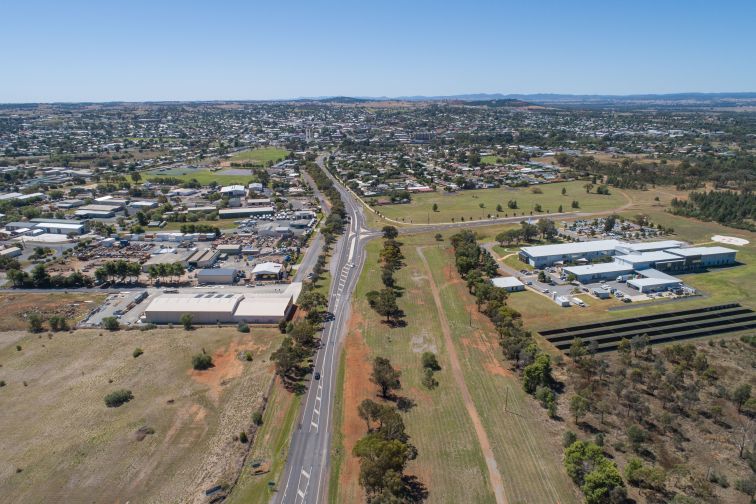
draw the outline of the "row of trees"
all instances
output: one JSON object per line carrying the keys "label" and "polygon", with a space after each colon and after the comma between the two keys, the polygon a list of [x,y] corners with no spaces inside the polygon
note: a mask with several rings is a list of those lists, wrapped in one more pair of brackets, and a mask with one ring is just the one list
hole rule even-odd
{"label": "row of trees", "polygon": [[381,278],[384,288],[379,291],[371,291],[367,293],[367,299],[371,307],[380,315],[386,317],[386,323],[397,323],[404,314],[397,304],[398,292],[398,287],[395,282],[394,273],[403,266],[404,257],[401,250],[401,242],[397,241],[398,231],[394,226],[384,226],[383,231],[384,244],[379,256],[379,263],[381,267]]}
{"label": "row of trees", "polygon": [[556,226],[552,220],[541,218],[534,225],[526,221],[521,221],[521,227],[508,229],[497,234],[495,239],[500,245],[518,243],[522,241],[529,242],[539,236],[543,239],[548,240],[555,238],[558,233]]}
{"label": "row of trees", "polygon": [[75,271],[68,275],[59,274],[51,275],[48,273],[44,265],[40,264],[35,266],[30,274],[20,269],[12,269],[7,271],[7,277],[14,287],[37,288],[67,288],[90,287],[94,284],[91,277],[85,275],[78,271]]}
{"label": "row of trees", "polygon": [[[401,414],[394,405],[374,401],[366,398],[358,405],[358,415],[366,422],[367,432],[354,446],[353,455],[359,458],[360,464],[359,482],[367,494],[368,502],[377,503],[421,502],[427,495],[425,488],[416,478],[404,474],[406,464],[417,457],[417,449],[410,443]],[[382,357],[375,357],[370,380],[380,388],[379,395],[384,399],[392,398],[391,391],[401,389],[401,372],[393,368],[389,360]]]}
{"label": "row of trees", "polygon": [[182,262],[176,262],[174,263],[165,263],[149,265],[147,269],[147,273],[150,279],[154,281],[157,280],[163,281],[167,278],[172,281],[176,278],[183,276],[186,270]]}
{"label": "row of trees", "polygon": [[96,281],[100,283],[107,281],[112,281],[117,280],[122,283],[127,278],[138,278],[141,273],[141,264],[137,262],[131,262],[123,260],[118,260],[114,261],[108,261],[96,269],[94,273]]}

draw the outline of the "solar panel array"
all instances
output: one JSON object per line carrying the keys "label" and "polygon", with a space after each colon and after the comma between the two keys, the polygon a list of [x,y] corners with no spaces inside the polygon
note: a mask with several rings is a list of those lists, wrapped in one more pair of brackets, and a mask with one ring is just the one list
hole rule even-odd
{"label": "solar panel array", "polygon": [[648,335],[651,344],[665,343],[677,340],[722,334],[739,331],[756,329],[756,314],[753,310],[743,307],[738,303],[727,304],[609,321],[580,325],[557,329],[541,331],[540,334],[560,350],[568,351],[574,340],[580,338],[585,346],[595,341],[599,352],[615,351],[622,339],[631,339],[635,336]]}

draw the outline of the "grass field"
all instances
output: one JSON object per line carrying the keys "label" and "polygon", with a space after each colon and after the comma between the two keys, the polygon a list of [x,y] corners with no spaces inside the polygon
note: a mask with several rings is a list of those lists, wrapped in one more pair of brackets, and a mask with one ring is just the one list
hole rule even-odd
{"label": "grass field", "polygon": [[[343,459],[334,459],[330,502],[356,502],[361,496],[357,481],[359,466],[351,454],[352,445],[365,431],[365,424],[356,416],[356,405],[365,397],[375,398],[375,387],[368,380],[371,359],[375,356],[389,357],[394,365],[402,370],[402,389],[398,394],[411,398],[417,405],[403,416],[413,444],[418,447],[419,457],[408,466],[408,473],[416,475],[430,491],[428,502],[494,502],[494,497],[480,443],[460,390],[452,375],[449,349],[446,345],[431,288],[431,277],[416,248],[422,246],[437,284],[441,289],[441,298],[451,326],[454,352],[461,357],[463,374],[500,471],[505,493],[511,502],[576,502],[572,485],[561,468],[558,435],[549,431],[545,415],[540,411],[531,416],[531,408],[539,408],[522,395],[521,387],[503,366],[495,335],[482,325],[477,314],[473,314],[474,328],[468,327],[467,295],[463,285],[451,281],[448,259],[431,234],[401,238],[407,265],[396,274],[397,284],[405,289],[399,304],[406,314],[407,326],[389,329],[367,305],[364,293],[380,287],[379,269],[376,260],[381,244],[377,240],[368,246],[369,255],[355,295],[353,318],[345,346],[344,385],[338,400],[343,407],[337,421],[343,437],[335,439],[334,452],[344,454]],[[436,374],[440,387],[429,391],[421,385],[422,372],[420,358],[423,351],[435,351],[443,369]],[[527,417],[504,413],[503,406],[508,387],[509,391],[509,410]]]}
{"label": "grass field", "polygon": [[[380,212],[388,218],[407,223],[437,223],[466,220],[481,220],[497,214],[501,217],[508,216],[538,214],[534,210],[535,204],[540,204],[544,213],[556,213],[561,204],[564,212],[586,212],[603,211],[621,207],[629,202],[618,189],[611,189],[611,195],[599,195],[594,192],[587,193],[583,187],[585,182],[576,182],[548,184],[525,188],[504,188],[463,191],[455,193],[436,192],[412,195],[412,203],[376,207]],[[518,209],[510,209],[506,206],[509,200],[517,201]],[[580,209],[571,209],[572,200],[578,200]],[[497,205],[502,205],[502,212],[496,212]],[[438,211],[433,212],[433,204],[438,204]],[[542,190],[542,194],[534,193],[533,189]],[[565,195],[560,194],[563,187],[567,190]]]}
{"label": "grass field", "polygon": [[164,172],[151,172],[147,174],[147,179],[152,178],[169,177],[176,178],[182,181],[189,181],[193,179],[197,180],[200,184],[204,186],[208,185],[212,182],[216,182],[221,185],[246,184],[256,179],[251,173],[247,175],[225,175],[219,172],[214,172],[207,170],[198,170],[186,171],[184,170],[178,173]]}
{"label": "grass field", "polygon": [[489,155],[485,156],[482,156],[480,162],[481,160],[481,164],[486,165],[492,165],[499,164],[503,162],[503,160],[501,157],[494,155]]}
{"label": "grass field", "polygon": [[289,153],[287,150],[271,147],[267,147],[236,153],[229,159],[233,163],[250,163],[262,165],[269,161],[276,162],[283,160]]}
{"label": "grass field", "polygon": [[[0,408],[4,420],[0,424],[0,491],[7,502],[129,502],[204,502],[204,490],[216,484],[231,483],[248,447],[233,438],[247,428],[272,380],[269,355],[282,339],[277,329],[254,329],[246,335],[233,328],[212,328],[185,331],[177,329],[108,332],[86,331],[48,335],[28,335],[18,341],[21,351],[10,345],[0,350],[0,377],[8,384],[0,389]],[[131,389],[134,399],[118,408],[105,407],[103,396],[117,389]],[[213,356],[215,367],[201,372],[191,370],[191,356],[204,349]],[[140,441],[136,432],[144,426],[155,430]],[[238,357],[240,352],[252,351],[252,363]],[[131,354],[137,346],[145,352],[136,359]]]}

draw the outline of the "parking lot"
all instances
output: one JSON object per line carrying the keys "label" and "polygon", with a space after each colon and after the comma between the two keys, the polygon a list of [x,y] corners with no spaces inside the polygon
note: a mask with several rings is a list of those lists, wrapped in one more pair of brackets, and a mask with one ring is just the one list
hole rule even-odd
{"label": "parking lot", "polygon": [[566,281],[566,277],[559,268],[552,267],[543,270],[551,282],[542,282],[538,280],[540,270],[529,271],[525,269],[518,271],[516,275],[526,286],[552,299],[562,296],[570,300],[571,304],[579,306],[580,300],[587,305],[602,301],[590,291],[595,288],[602,288],[610,293],[610,296],[627,303],[647,301],[660,298],[669,299],[675,299],[683,296],[667,291],[656,293],[642,293],[628,286],[626,282],[619,282],[615,280],[588,284],[570,283]]}

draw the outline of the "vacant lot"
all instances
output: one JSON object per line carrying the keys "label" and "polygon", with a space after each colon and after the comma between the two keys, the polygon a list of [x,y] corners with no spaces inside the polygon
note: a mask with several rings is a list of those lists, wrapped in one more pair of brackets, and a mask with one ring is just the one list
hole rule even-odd
{"label": "vacant lot", "polygon": [[[404,290],[398,304],[406,314],[406,327],[387,327],[365,301],[366,292],[381,287],[377,255],[382,243],[371,242],[365,270],[356,292],[352,324],[345,347],[345,367],[344,386],[339,399],[343,407],[335,428],[344,434],[334,448],[336,455],[333,466],[340,473],[332,478],[331,502],[357,502],[362,494],[358,484],[359,466],[351,451],[354,444],[365,432],[365,423],[357,416],[356,405],[366,397],[376,399],[376,388],[369,381],[371,359],[376,356],[388,357],[402,372],[402,389],[398,393],[417,403],[404,417],[412,443],[418,448],[419,456],[407,469],[429,489],[429,502],[495,502],[482,442],[493,452],[505,495],[510,502],[576,502],[573,486],[561,468],[558,434],[531,400],[523,396],[520,383],[503,367],[495,335],[479,316],[463,285],[451,271],[448,253],[438,247],[432,234],[401,238],[407,265],[396,274],[397,282]],[[443,369],[436,373],[439,387],[430,391],[421,385],[422,372],[421,357],[423,351],[434,351]],[[482,441],[452,371],[450,349],[455,351],[475,411],[485,434]],[[443,312],[447,314],[453,349],[448,348],[432,292],[432,280],[439,289]],[[430,267],[423,263],[417,247],[421,247]],[[469,308],[473,311],[473,329],[469,325]],[[508,387],[508,414],[503,410]]]}
{"label": "vacant lot", "polygon": [[[474,190],[453,193],[437,192],[412,195],[412,203],[375,207],[386,217],[408,223],[436,223],[466,220],[481,220],[497,214],[501,217],[519,215],[527,216],[539,213],[556,213],[561,205],[564,212],[586,212],[603,211],[619,208],[629,202],[619,189],[611,188],[611,195],[599,195],[594,192],[587,193],[583,186],[586,182],[568,182],[513,189],[509,188]],[[508,203],[511,199],[517,202],[517,209],[508,209]],[[571,209],[572,200],[578,200],[580,209]],[[537,203],[541,205],[542,212],[534,210]],[[433,212],[433,203],[438,205],[437,211]],[[503,211],[497,212],[497,205],[501,205]],[[566,188],[566,195],[561,194],[562,188]]]}
{"label": "vacant lot", "polygon": [[273,147],[268,147],[264,148],[256,149],[240,152],[233,155],[230,160],[233,163],[247,163],[263,165],[268,162],[277,162],[282,160],[290,153],[286,150]]}
{"label": "vacant lot", "polygon": [[[248,447],[233,438],[250,426],[252,413],[258,408],[271,383],[272,373],[268,357],[282,338],[276,330],[254,329],[248,334],[239,333],[235,328],[205,328],[188,332],[177,329],[118,332],[80,331],[52,335],[29,335],[18,341],[21,351],[10,345],[0,351],[0,378],[7,383],[0,390],[0,453],[0,491],[7,502],[204,502],[204,490],[216,484],[233,482]],[[107,408],[103,396],[118,389],[129,389],[135,398],[118,408]],[[206,371],[192,371],[190,358],[203,350],[212,355],[216,366]],[[241,357],[244,351],[252,352],[252,362]],[[136,358],[131,354],[138,346],[144,353]]]}
{"label": "vacant lot", "polygon": [[102,294],[53,292],[47,293],[27,293],[20,291],[16,293],[6,293],[0,294],[0,304],[3,308],[0,312],[0,331],[26,330],[28,326],[28,318],[31,313],[38,313],[45,321],[52,316],[64,316],[71,326],[75,325],[95,307],[105,299],[106,295]]}

